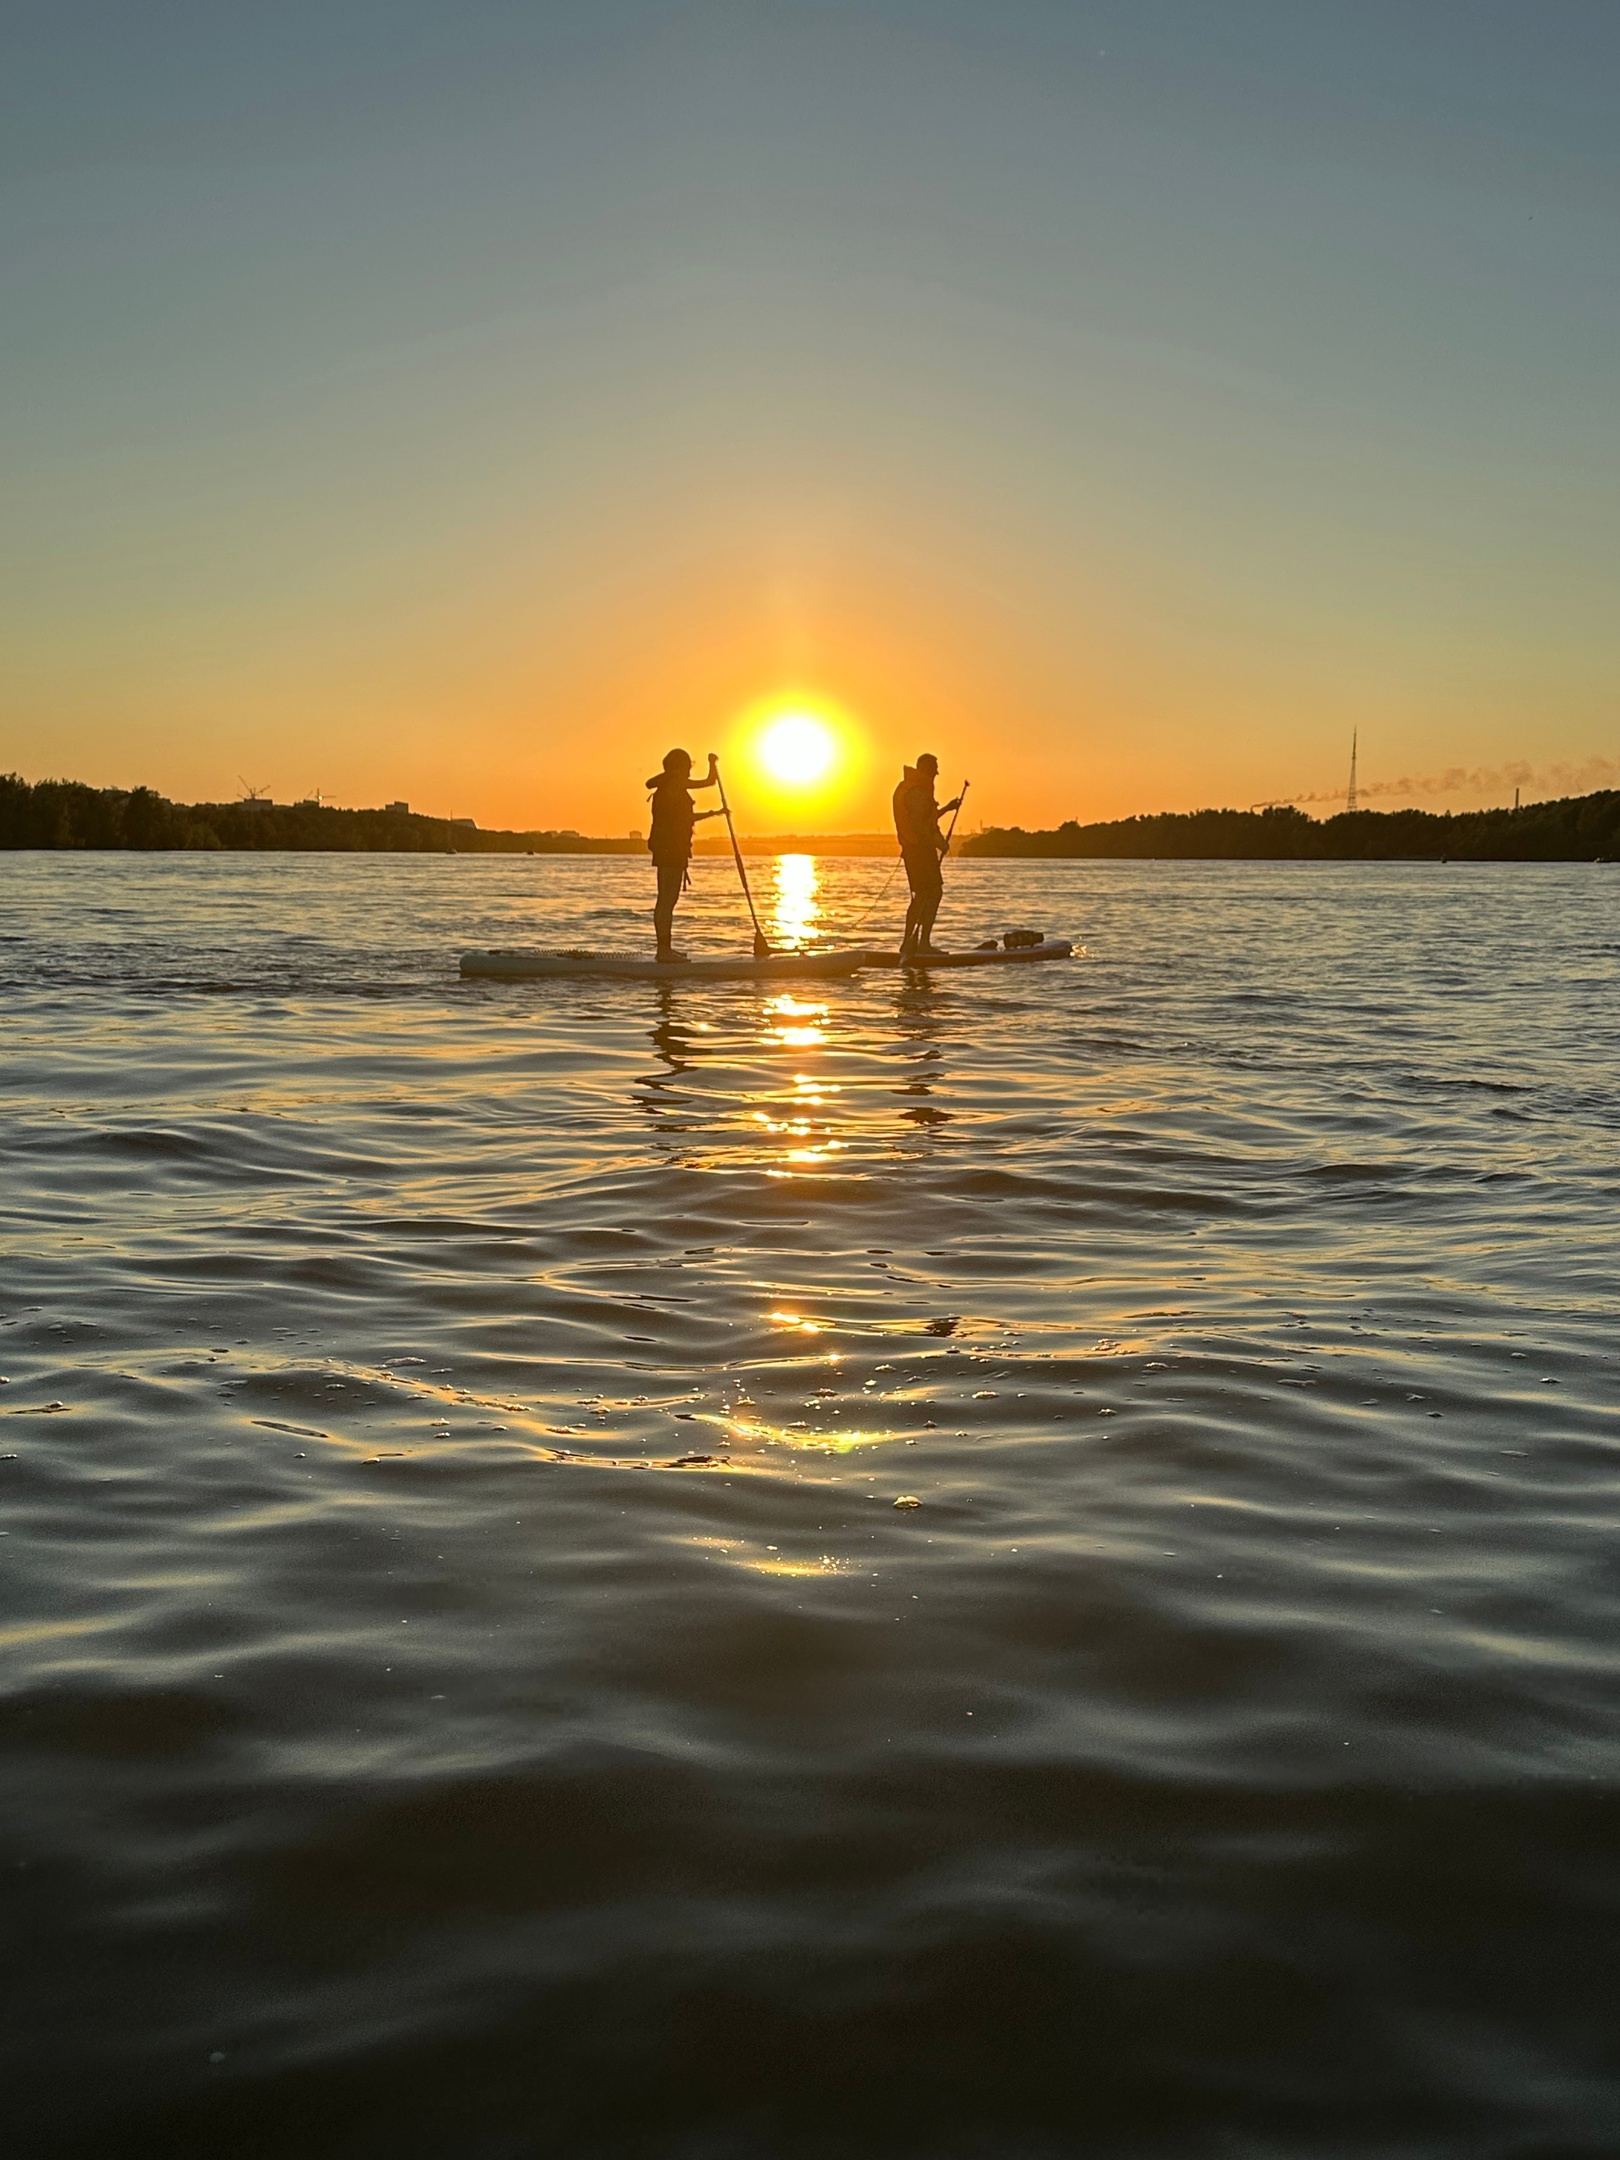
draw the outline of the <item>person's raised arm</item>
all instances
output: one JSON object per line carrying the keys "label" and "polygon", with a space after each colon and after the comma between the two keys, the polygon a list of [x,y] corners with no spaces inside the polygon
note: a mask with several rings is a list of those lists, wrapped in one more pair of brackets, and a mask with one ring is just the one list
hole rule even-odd
{"label": "person's raised arm", "polygon": [[[704,778],[689,780],[687,784],[690,789],[719,785],[718,759],[716,754],[711,751],[708,755],[708,772]],[[708,812],[703,815],[713,815],[718,813]]]}

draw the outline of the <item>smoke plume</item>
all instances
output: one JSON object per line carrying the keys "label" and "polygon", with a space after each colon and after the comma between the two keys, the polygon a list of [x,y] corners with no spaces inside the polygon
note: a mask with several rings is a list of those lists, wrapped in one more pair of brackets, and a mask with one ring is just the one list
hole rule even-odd
{"label": "smoke plume", "polygon": [[[1538,766],[1518,760],[1494,767],[1450,767],[1441,772],[1358,783],[1358,799],[1383,798],[1406,799],[1462,795],[1505,795],[1509,789],[1532,790],[1544,797],[1582,794],[1613,785],[1620,777],[1620,761],[1595,755],[1578,764],[1559,762]],[[1346,790],[1342,787],[1312,791],[1288,799],[1296,804],[1343,803]]]}

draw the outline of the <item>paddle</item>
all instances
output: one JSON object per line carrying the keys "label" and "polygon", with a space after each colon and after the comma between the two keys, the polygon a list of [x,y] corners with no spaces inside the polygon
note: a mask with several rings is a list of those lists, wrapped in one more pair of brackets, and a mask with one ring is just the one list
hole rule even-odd
{"label": "paddle", "polygon": [[754,956],[757,960],[772,958],[772,949],[760,926],[723,782],[716,763],[716,777],[719,787],[721,805],[727,824],[735,860],[754,930],[753,946]]}
{"label": "paddle", "polygon": [[945,845],[941,852],[942,858],[948,854],[961,807],[971,782],[964,781],[960,790],[951,822],[945,837]]}

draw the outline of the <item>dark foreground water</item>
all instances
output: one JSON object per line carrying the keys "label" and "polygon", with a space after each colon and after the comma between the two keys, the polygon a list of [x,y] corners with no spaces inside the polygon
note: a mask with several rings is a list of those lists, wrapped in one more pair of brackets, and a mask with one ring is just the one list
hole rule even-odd
{"label": "dark foreground water", "polygon": [[[1085,939],[1072,966],[818,988],[459,984],[453,955],[466,942],[628,943],[647,897],[640,863],[572,860],[0,856],[5,1271],[0,1353],[5,2132],[11,2153],[220,2156],[761,2156],[1611,2155],[1620,2148],[1620,1576],[1618,871],[1603,868],[963,864],[942,927],[975,935],[1022,921]],[[760,874],[783,929],[853,921],[887,866],[789,860]],[[714,944],[738,921],[724,865],[701,866],[690,943]]]}

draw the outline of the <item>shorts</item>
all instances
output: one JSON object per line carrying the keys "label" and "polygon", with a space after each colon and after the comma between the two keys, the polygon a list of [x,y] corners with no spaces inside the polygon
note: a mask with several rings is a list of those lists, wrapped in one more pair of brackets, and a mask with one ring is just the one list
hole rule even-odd
{"label": "shorts", "polygon": [[940,855],[931,847],[925,850],[903,849],[903,860],[909,885],[913,895],[942,892],[943,878]]}

